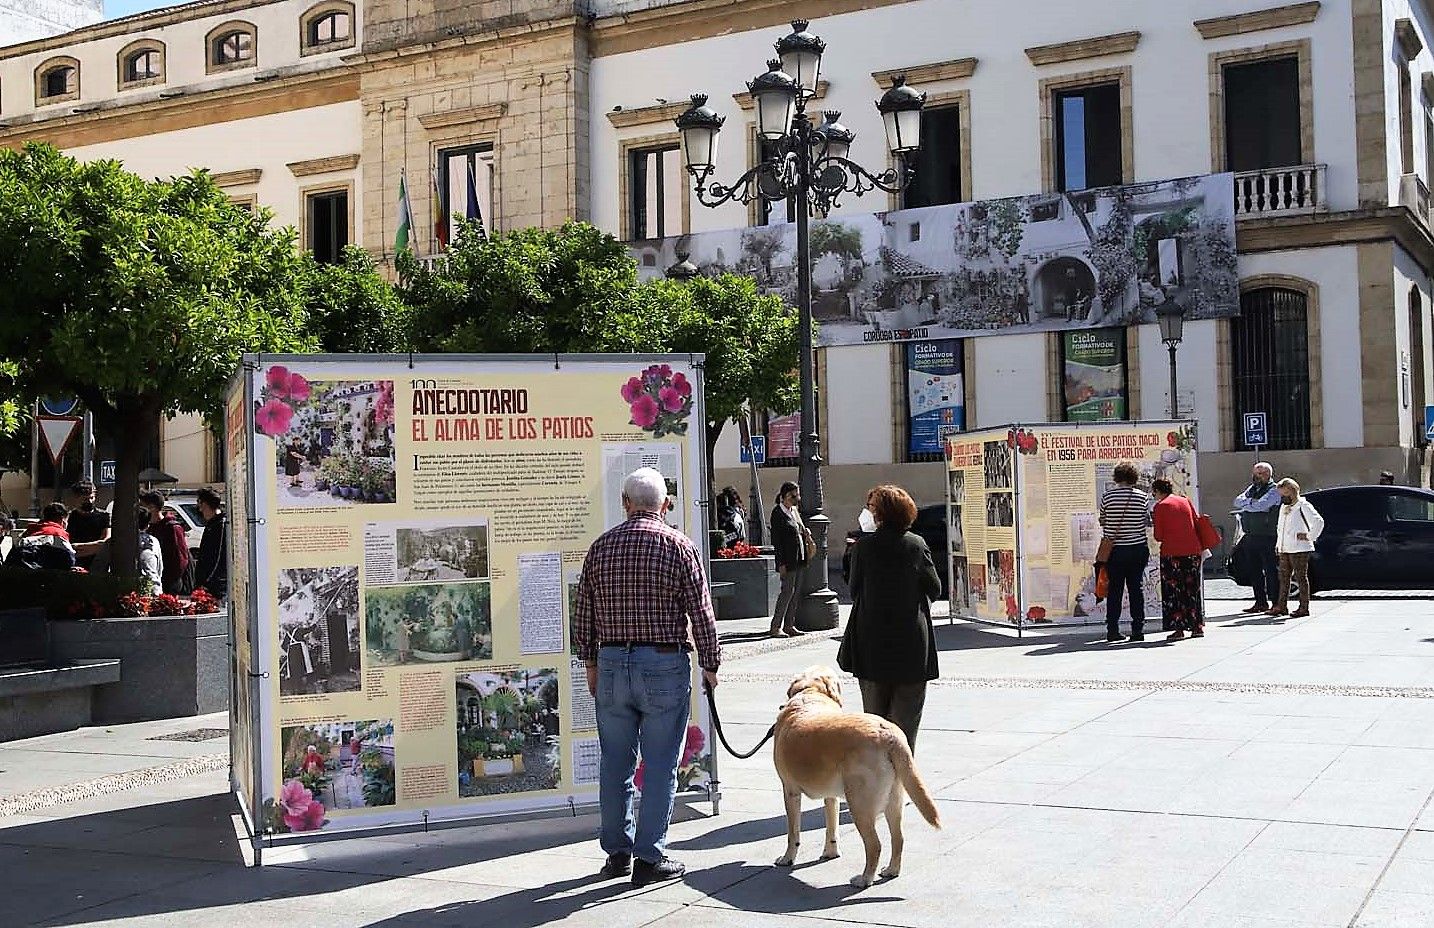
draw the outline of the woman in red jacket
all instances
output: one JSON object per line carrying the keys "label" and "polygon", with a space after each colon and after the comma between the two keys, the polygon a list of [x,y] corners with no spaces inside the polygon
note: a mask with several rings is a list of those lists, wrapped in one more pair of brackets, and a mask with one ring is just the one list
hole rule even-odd
{"label": "woman in red jacket", "polygon": [[1204,617],[1201,581],[1201,566],[1203,550],[1196,528],[1197,513],[1188,499],[1175,493],[1171,481],[1157,478],[1152,483],[1152,491],[1156,501],[1153,512],[1154,537],[1161,544],[1159,561],[1163,612],[1166,627],[1173,630],[1167,639],[1172,641],[1204,635]]}

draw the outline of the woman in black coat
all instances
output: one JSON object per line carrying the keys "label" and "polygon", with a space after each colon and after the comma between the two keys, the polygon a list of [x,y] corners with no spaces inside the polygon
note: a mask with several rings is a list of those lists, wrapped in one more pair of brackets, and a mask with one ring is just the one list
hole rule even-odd
{"label": "woman in black coat", "polygon": [[924,705],[927,682],[939,675],[929,601],[940,596],[941,585],[930,550],[923,539],[908,531],[916,516],[916,505],[904,488],[888,485],[875,488],[867,496],[867,506],[877,522],[877,531],[861,539],[852,550],[849,583],[853,606],[838,655],[838,665],[858,678],[865,712],[886,718],[903,730],[913,751]]}
{"label": "woman in black coat", "polygon": [[770,536],[774,552],[777,570],[781,578],[781,587],[772,618],[769,633],[773,638],[801,635],[795,624],[800,598],[801,579],[807,562],[806,551],[811,537],[799,514],[800,494],[798,485],[789,481],[781,485],[770,519]]}

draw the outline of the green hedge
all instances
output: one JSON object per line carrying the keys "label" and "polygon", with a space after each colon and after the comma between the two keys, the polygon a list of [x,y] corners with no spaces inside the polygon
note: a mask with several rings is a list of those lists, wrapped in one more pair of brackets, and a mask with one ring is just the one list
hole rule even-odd
{"label": "green hedge", "polygon": [[50,620],[69,620],[116,616],[120,614],[118,604],[121,596],[138,590],[138,579],[64,571],[0,567],[0,590],[4,591],[0,605],[7,609],[44,608]]}

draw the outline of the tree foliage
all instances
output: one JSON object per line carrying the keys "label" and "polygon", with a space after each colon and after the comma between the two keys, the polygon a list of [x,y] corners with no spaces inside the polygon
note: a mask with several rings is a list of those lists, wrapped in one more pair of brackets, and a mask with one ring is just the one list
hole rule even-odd
{"label": "tree foliage", "polygon": [[308,329],[321,352],[392,353],[410,351],[412,343],[412,313],[389,282],[378,272],[372,259],[362,248],[351,245],[344,249],[341,262],[332,266],[310,261],[305,280],[305,301]]}
{"label": "tree foliage", "polygon": [[623,306],[637,285],[636,266],[624,245],[589,224],[570,222],[558,229],[526,229],[484,237],[473,224],[463,224],[449,252],[430,267],[405,254],[399,261],[403,297],[414,309],[414,349],[433,352],[492,352],[499,353],[592,351],[602,343],[611,315]]}
{"label": "tree foliage", "polygon": [[[269,231],[265,218],[240,210],[202,173],[161,181],[145,181],[109,159],[82,163],[40,144],[0,153],[0,278],[0,356],[13,366],[11,379],[21,397],[51,393],[76,395],[118,443],[116,498],[132,500],[137,492],[140,457],[156,433],[159,415],[192,412],[212,415],[221,407],[224,388],[244,351],[312,350],[315,342],[304,332],[304,258],[295,250],[292,230]],[[116,533],[115,564],[132,563],[134,540],[127,533]]]}

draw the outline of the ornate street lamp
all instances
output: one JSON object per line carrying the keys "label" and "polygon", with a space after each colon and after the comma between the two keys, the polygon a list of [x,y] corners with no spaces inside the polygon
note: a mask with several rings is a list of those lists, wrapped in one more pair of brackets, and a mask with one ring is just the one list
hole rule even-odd
{"label": "ornate street lamp", "polygon": [[1178,418],[1177,379],[1177,349],[1183,338],[1184,308],[1172,301],[1157,309],[1156,313],[1161,339],[1169,350],[1170,395],[1169,416],[1173,420]]}
{"label": "ornate street lamp", "polygon": [[846,192],[859,196],[873,190],[899,192],[912,181],[907,155],[918,148],[925,95],[908,87],[900,76],[878,102],[895,166],[876,174],[851,161],[848,153],[856,135],[838,122],[840,112],[827,112],[818,126],[807,116],[806,105],[817,94],[824,42],[807,31],[807,20],[794,20],[791,33],[775,44],[778,57],[768,63],[768,70],[746,84],[754,102],[758,136],[775,144],[763,147],[770,156],[727,185],[710,181],[715,169],[716,143],[724,118],[707,106],[707,94],[693,94],[691,107],[677,118],[686,167],[693,177],[696,196],[703,205],[713,208],[732,201],[747,204],[757,199],[795,204],[797,291],[800,335],[801,428],[798,478],[802,499],[802,515],[818,547],[813,565],[805,572],[797,625],[808,630],[835,628],[838,622],[837,595],[828,587],[828,519],[825,514],[819,436],[817,431],[809,228],[811,216],[825,217]]}

